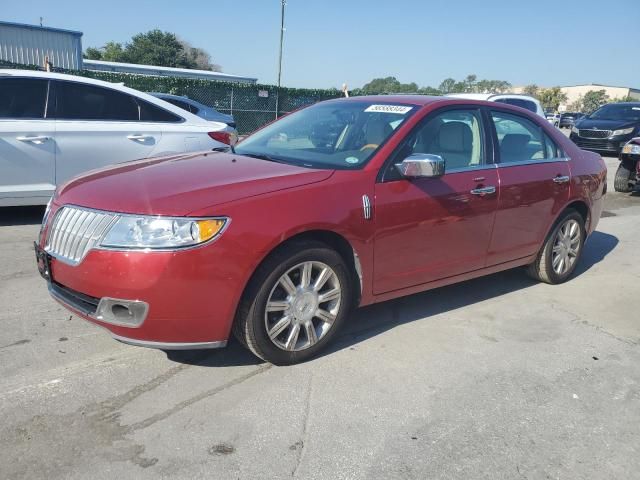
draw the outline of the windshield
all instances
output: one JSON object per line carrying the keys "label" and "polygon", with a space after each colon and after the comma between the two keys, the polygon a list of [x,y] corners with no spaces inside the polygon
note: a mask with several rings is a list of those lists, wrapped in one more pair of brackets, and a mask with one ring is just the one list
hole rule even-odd
{"label": "windshield", "polygon": [[636,104],[608,104],[603,106],[594,112],[589,117],[590,119],[611,120],[617,120],[640,121],[640,103]]}
{"label": "windshield", "polygon": [[392,134],[403,123],[417,110],[416,106],[394,103],[354,101],[345,101],[320,103],[291,114],[269,125],[250,136],[236,146],[235,151],[239,154],[259,157],[265,159],[314,168],[345,169],[357,169],[362,167],[374,153]]}

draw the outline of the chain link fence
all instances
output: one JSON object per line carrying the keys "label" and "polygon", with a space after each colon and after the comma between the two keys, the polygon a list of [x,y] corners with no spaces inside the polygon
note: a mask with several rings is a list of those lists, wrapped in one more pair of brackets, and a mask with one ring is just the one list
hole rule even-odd
{"label": "chain link fence", "polygon": [[[176,77],[164,77],[84,70],[80,71],[71,71],[55,68],[56,72],[82,76],[103,80],[114,83],[122,83],[126,86],[145,92],[160,92],[186,96],[223,113],[231,114],[235,120],[238,133],[242,135],[248,134],[282,115],[297,109],[320,101],[344,96],[338,89],[307,89],[281,88],[271,85],[252,84],[199,80]],[[38,70],[43,68],[31,65],[21,65],[0,61],[0,68],[16,68]]]}

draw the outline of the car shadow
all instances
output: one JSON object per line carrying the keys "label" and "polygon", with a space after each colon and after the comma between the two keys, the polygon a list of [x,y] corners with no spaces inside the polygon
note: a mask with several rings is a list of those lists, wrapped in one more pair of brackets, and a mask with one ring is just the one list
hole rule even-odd
{"label": "car shadow", "polygon": [[[405,323],[467,307],[477,303],[530,287],[538,283],[526,275],[523,268],[516,268],[483,277],[431,290],[360,308],[354,311],[337,337],[319,356],[320,357],[348,348],[352,348],[355,344],[383,333]],[[198,351],[181,351],[167,352],[167,357],[172,361],[194,365],[214,367],[254,365],[265,363],[254,356],[233,338],[228,347],[220,350]],[[579,265],[574,273],[574,277],[582,275],[605,258],[620,243],[614,235],[596,231],[590,237],[585,246]]]}
{"label": "car shadow", "polygon": [[22,206],[20,207],[0,207],[0,226],[38,225],[41,224],[45,209],[45,206]]}

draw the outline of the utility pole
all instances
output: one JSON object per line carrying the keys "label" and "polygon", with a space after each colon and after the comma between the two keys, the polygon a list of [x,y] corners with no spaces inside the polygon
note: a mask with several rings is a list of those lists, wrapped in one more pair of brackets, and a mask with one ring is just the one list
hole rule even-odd
{"label": "utility pole", "polygon": [[281,18],[280,39],[279,52],[278,75],[277,85],[276,104],[276,110],[275,115],[278,119],[279,100],[279,96],[281,84],[282,64],[283,45],[284,29],[284,20],[285,12],[286,0],[281,0]]}

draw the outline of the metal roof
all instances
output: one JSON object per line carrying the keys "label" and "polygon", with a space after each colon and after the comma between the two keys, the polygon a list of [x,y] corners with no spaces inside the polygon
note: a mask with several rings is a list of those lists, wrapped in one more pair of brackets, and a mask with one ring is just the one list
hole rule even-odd
{"label": "metal roof", "polygon": [[83,32],[65,29],[51,27],[45,26],[34,25],[12,22],[0,21],[0,26],[6,26],[24,28],[32,29],[36,30],[63,33],[69,34],[80,37],[83,35]]}
{"label": "metal roof", "polygon": [[253,83],[257,83],[257,78],[230,74],[205,70],[190,69],[149,65],[84,59],[83,63],[86,70],[109,71],[123,73],[134,73],[148,75],[173,76],[191,78],[198,78],[212,80],[229,81]]}

